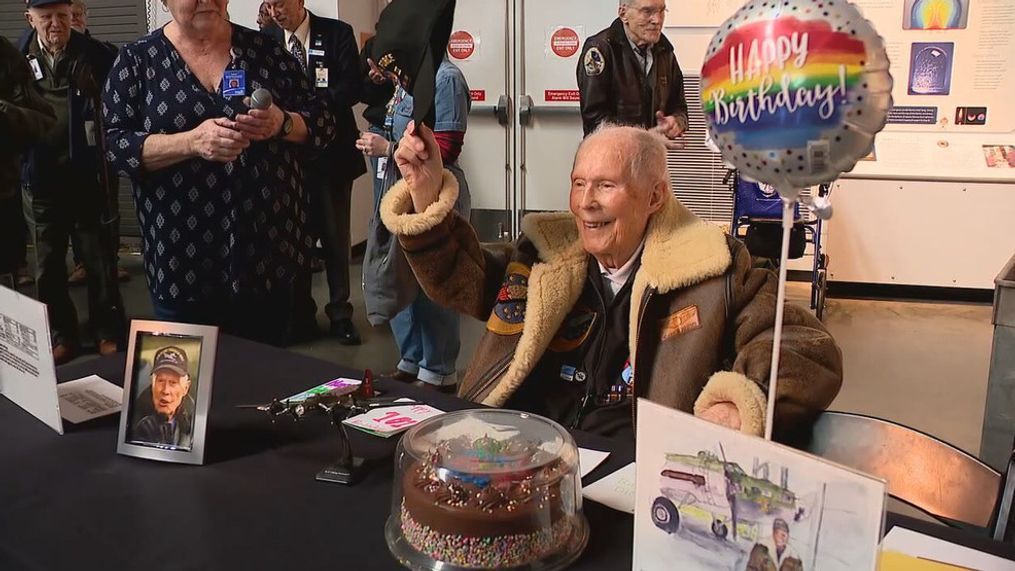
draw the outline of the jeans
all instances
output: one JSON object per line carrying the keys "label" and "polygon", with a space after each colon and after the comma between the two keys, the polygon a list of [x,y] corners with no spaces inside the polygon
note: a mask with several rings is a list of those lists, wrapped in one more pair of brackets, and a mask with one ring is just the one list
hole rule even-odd
{"label": "jeans", "polygon": [[452,385],[457,383],[456,362],[460,348],[460,317],[456,312],[439,306],[420,291],[416,299],[392,319],[390,323],[401,357],[398,367],[400,371],[416,375],[421,381],[436,385]]}

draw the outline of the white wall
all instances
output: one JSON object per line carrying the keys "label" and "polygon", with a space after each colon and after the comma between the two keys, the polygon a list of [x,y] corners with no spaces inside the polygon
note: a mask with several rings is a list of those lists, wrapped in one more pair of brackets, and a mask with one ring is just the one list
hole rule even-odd
{"label": "white wall", "polygon": [[836,183],[833,192],[835,215],[829,225],[829,277],[831,281],[885,284],[992,289],[994,278],[1015,251],[1015,234],[1010,229],[1015,216],[1015,185],[845,179]]}
{"label": "white wall", "polygon": [[[830,257],[829,280],[839,282],[992,289],[994,277],[1015,251],[1015,235],[1009,230],[1015,217],[1015,184],[895,181],[850,179],[845,178],[836,183],[832,198],[836,214],[826,227],[823,244]],[[707,45],[715,32],[715,28],[666,28],[666,35],[674,44],[684,75],[699,75]],[[790,269],[809,270],[813,259],[809,256],[791,263]]]}

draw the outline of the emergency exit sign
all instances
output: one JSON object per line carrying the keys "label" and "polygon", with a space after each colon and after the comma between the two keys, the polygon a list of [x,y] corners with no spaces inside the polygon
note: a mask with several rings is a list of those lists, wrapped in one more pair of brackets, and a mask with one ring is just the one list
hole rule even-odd
{"label": "emergency exit sign", "polygon": [[547,102],[580,102],[580,94],[578,90],[545,90],[544,95],[544,100]]}

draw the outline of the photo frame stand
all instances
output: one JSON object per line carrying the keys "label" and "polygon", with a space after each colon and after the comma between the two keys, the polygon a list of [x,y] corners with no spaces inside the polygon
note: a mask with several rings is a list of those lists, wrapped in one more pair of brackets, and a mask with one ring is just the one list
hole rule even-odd
{"label": "photo frame stand", "polygon": [[[141,320],[133,320],[130,325],[117,453],[143,459],[197,465],[204,464],[205,444],[217,350],[218,328],[213,326]],[[158,399],[162,406],[175,406],[173,418],[188,418],[185,422],[169,425],[164,414],[155,408],[155,371],[166,371],[169,377],[165,382],[170,388],[161,390],[166,396]],[[154,425],[149,434],[137,434],[142,422],[149,422]],[[166,431],[161,423],[180,429]],[[176,438],[180,440],[164,441],[159,438]],[[197,384],[195,393],[191,383]]]}

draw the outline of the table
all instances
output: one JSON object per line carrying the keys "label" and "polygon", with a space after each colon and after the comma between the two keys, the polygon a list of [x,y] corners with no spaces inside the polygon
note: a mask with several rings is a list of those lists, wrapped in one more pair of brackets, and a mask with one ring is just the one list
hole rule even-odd
{"label": "table", "polygon": [[[67,433],[62,437],[5,399],[0,399],[0,529],[0,569],[127,569],[131,570],[312,569],[401,570],[388,553],[382,529],[391,508],[392,455],[397,439],[381,439],[350,430],[354,451],[368,459],[363,479],[353,487],[315,482],[315,474],[334,459],[336,439],[326,417],[312,417],[299,424],[283,420],[273,425],[259,413],[235,405],[267,402],[337,377],[362,374],[327,362],[224,335],[220,337],[204,467],[160,463],[116,455],[118,415],[79,425],[65,424]],[[592,529],[588,548],[572,570],[630,569],[634,519],[589,501],[584,507]],[[634,461],[633,445],[578,432],[575,436],[580,446],[612,451],[610,458],[583,481],[587,484]],[[898,524],[1015,560],[1015,549],[955,531],[890,515],[889,526]],[[121,354],[57,369],[61,381],[96,374],[122,385],[125,356]],[[380,379],[374,385],[390,394],[413,397],[446,411],[475,407],[454,397]]]}

